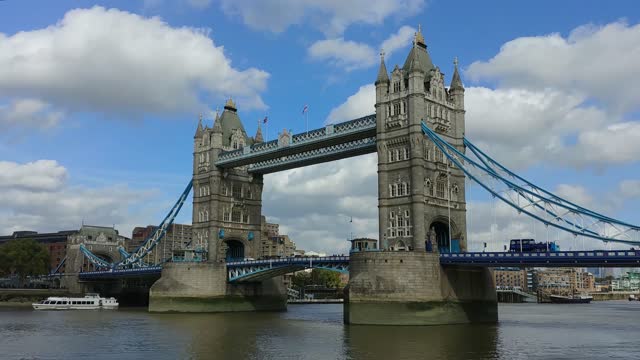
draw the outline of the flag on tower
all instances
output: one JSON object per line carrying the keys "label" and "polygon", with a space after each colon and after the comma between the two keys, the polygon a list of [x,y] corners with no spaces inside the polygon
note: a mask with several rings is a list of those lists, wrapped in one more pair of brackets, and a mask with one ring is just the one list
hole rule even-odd
{"label": "flag on tower", "polygon": [[267,124],[268,120],[268,118],[266,115],[263,120],[263,124]]}
{"label": "flag on tower", "polygon": [[308,106],[309,105],[305,104],[303,110],[302,109],[302,114],[303,114],[307,113],[309,109],[308,110]]}

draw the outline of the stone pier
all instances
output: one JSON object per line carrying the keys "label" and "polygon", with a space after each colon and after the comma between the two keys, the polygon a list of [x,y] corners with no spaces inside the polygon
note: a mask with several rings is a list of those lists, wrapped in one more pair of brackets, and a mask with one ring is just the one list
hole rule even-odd
{"label": "stone pier", "polygon": [[473,268],[441,267],[437,253],[415,252],[399,252],[384,251],[380,252],[370,252],[352,253],[350,259],[350,284],[345,290],[344,321],[348,324],[399,325],[430,325],[493,322],[497,322],[497,302],[494,282],[489,269]]}
{"label": "stone pier", "polygon": [[261,282],[235,284],[226,282],[226,265],[222,263],[167,263],[163,268],[161,278],[151,287],[149,297],[149,312],[224,312],[247,311],[279,311],[286,310],[287,297],[285,288],[281,276]]}

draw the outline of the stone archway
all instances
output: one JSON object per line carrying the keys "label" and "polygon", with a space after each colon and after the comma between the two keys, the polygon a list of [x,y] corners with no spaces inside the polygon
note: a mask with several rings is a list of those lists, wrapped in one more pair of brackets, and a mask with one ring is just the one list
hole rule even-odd
{"label": "stone archway", "polygon": [[[432,241],[437,245],[438,252],[443,253],[447,253],[451,252],[451,248],[450,239],[453,239],[450,235],[450,229],[448,221],[438,220],[433,221],[429,227],[429,234],[432,238]],[[455,228],[453,222],[451,225],[451,232],[455,233]]]}
{"label": "stone archway", "polygon": [[233,240],[225,240],[226,250],[225,255],[225,259],[227,262],[234,261],[239,261],[244,260],[245,256],[245,247],[242,241],[237,240]]}
{"label": "stone archway", "polygon": [[406,245],[402,240],[398,240],[395,245],[395,250],[398,251],[404,251],[408,250],[407,246]]}

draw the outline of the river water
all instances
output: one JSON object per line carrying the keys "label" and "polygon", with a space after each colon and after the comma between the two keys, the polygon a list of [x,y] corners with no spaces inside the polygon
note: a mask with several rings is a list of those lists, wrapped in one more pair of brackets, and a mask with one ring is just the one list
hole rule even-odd
{"label": "river water", "polygon": [[184,314],[150,314],[142,309],[120,309],[116,311],[34,311],[23,308],[0,308],[0,359],[310,359],[606,359],[640,359],[640,302],[612,301],[575,305],[549,304],[499,304],[499,323],[494,325],[461,325],[421,327],[347,326],[342,323],[342,305],[290,305],[288,312],[272,313]]}

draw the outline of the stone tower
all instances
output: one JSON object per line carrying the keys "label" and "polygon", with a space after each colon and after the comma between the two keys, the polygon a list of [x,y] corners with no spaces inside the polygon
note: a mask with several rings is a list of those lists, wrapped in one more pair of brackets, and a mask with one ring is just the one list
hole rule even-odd
{"label": "stone tower", "polygon": [[[378,158],[379,231],[382,249],[397,250],[424,251],[428,239],[441,251],[466,249],[466,218],[464,173],[453,166],[444,155],[421,131],[422,121],[461,151],[464,151],[463,138],[465,129],[464,92],[455,60],[454,74],[449,89],[445,88],[444,74],[432,63],[421,31],[415,34],[413,45],[402,67],[395,66],[389,77],[382,57],[376,83],[376,103]],[[449,246],[452,238],[454,246]]]}
{"label": "stone tower", "polygon": [[466,217],[464,172],[452,166],[446,157],[421,130],[422,121],[460,151],[464,152],[463,140],[465,128],[464,90],[455,60],[453,76],[449,88],[445,88],[444,75],[431,61],[421,30],[415,34],[413,45],[402,67],[395,66],[389,77],[383,55],[375,83],[376,89],[379,219],[380,251],[351,252],[349,268],[350,277],[344,300],[344,321],[351,324],[408,325],[429,325],[497,321],[497,303],[493,277],[489,269],[477,267],[440,266],[440,252],[466,252]]}
{"label": "stone tower", "polygon": [[238,116],[236,106],[232,99],[228,99],[221,115],[216,112],[213,128],[203,127],[200,119],[194,138],[193,169],[193,237],[195,245],[208,249],[208,261],[235,260],[247,257],[257,258],[260,243],[261,213],[261,199],[263,182],[262,175],[250,175],[244,167],[229,169],[221,169],[214,165],[221,151],[241,151],[263,137],[259,134],[255,139],[248,136]]}
{"label": "stone tower", "polygon": [[254,139],[248,136],[238,116],[235,103],[229,98],[221,115],[216,113],[213,128],[203,127],[201,118],[194,137],[193,168],[193,240],[196,246],[207,249],[208,257],[206,262],[192,263],[170,262],[163,266],[161,278],[151,287],[149,295],[149,310],[153,312],[218,312],[272,310],[286,310],[287,293],[281,276],[259,282],[234,284],[227,282],[226,262],[258,257],[261,233],[261,202],[263,183],[262,175],[249,174],[246,167],[224,169],[214,166],[221,151],[247,151],[249,146],[263,140],[260,128]]}

